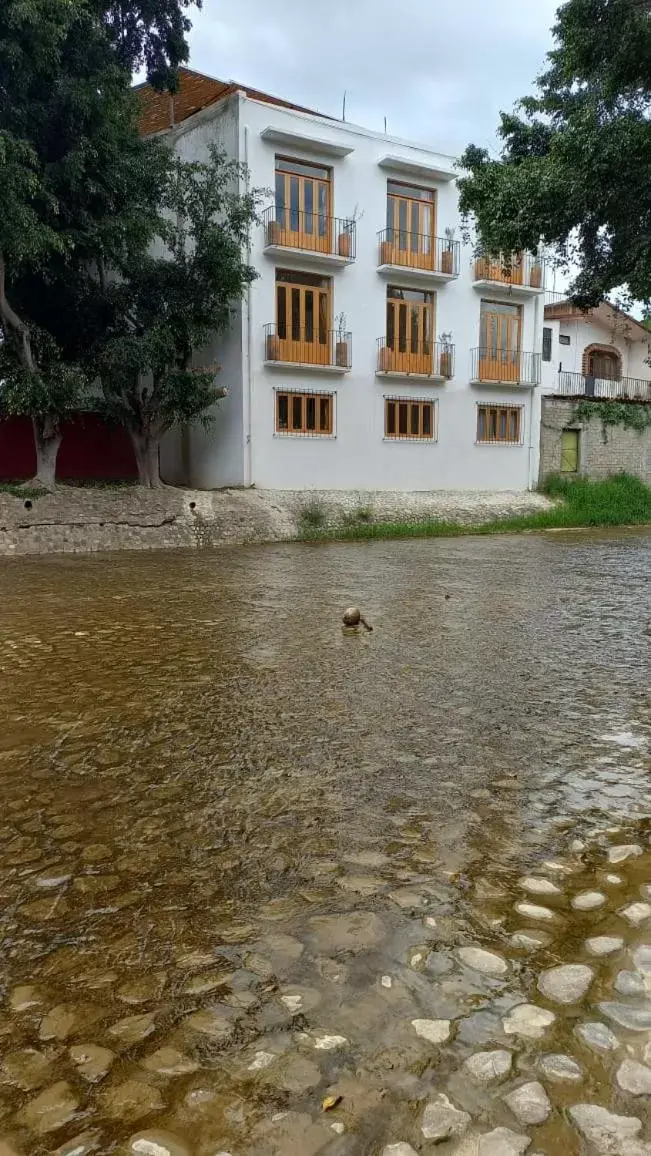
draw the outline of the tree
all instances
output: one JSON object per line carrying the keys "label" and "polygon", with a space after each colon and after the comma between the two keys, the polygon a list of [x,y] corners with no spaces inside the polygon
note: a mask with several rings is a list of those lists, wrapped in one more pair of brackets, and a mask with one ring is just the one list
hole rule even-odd
{"label": "tree", "polygon": [[91,380],[89,374],[80,367],[67,363],[49,333],[32,327],[29,335],[30,351],[33,363],[38,364],[38,371],[31,370],[19,359],[14,356],[6,341],[0,345],[0,416],[29,416],[32,421],[37,461],[36,475],[29,484],[51,490],[55,487],[57,457],[62,438],[62,422],[67,414],[79,410],[89,403]]}
{"label": "tree", "polygon": [[[54,402],[71,398],[70,385],[85,379],[87,361],[113,315],[107,285],[107,268],[117,271],[145,250],[157,227],[159,191],[169,164],[168,152],[155,141],[141,141],[137,129],[137,108],[130,88],[131,66],[146,62],[158,77],[173,78],[173,69],[187,54],[184,39],[186,0],[119,0],[2,0],[0,11],[0,325],[4,335],[3,360],[23,412],[28,410],[32,398],[39,482],[51,477],[59,433]],[[52,378],[58,364],[68,386],[61,391]],[[48,422],[40,420],[49,390]]]}
{"label": "tree", "polygon": [[649,302],[651,292],[651,0],[567,0],[558,10],[554,33],[556,48],[548,55],[549,67],[537,82],[538,95],[521,100],[514,114],[501,114],[500,135],[504,143],[501,159],[492,160],[486,150],[469,145],[460,163],[470,173],[459,181],[461,212],[475,217],[480,244],[490,253],[536,250],[540,242],[550,247],[560,262],[579,269],[571,292],[578,305],[594,306],[610,291],[625,285],[632,298]]}
{"label": "tree", "polygon": [[126,426],[132,441],[142,485],[159,487],[159,445],[163,434],[177,422],[210,421],[209,409],[227,390],[214,381],[219,367],[197,365],[212,336],[230,326],[234,302],[239,300],[257,273],[242,257],[250,228],[256,218],[262,191],[237,192],[244,169],[213,148],[206,163],[174,161],[161,192],[161,209],[155,246],[123,269],[123,278],[112,289],[115,319],[111,335],[98,353],[97,366],[103,390],[103,412]]}

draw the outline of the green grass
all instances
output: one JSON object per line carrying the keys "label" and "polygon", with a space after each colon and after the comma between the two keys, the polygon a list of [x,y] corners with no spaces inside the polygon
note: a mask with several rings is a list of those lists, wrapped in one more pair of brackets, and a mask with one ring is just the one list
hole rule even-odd
{"label": "green grass", "polygon": [[18,482],[0,482],[0,493],[6,493],[19,498],[26,499],[35,499],[43,496],[48,492],[45,488],[37,487],[27,486]]}
{"label": "green grass", "polygon": [[600,482],[556,477],[550,479],[544,492],[556,502],[553,508],[525,515],[508,517],[479,524],[461,524],[436,520],[425,520],[413,522],[348,522],[338,527],[311,526],[301,523],[300,539],[305,540],[354,540],[445,537],[538,531],[587,527],[651,524],[651,489],[635,477],[621,474]]}

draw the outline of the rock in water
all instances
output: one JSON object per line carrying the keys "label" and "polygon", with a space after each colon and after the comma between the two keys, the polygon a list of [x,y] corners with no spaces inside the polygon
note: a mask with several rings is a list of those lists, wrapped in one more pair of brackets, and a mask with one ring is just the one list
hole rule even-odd
{"label": "rock in water", "polygon": [[366,630],[371,631],[373,629],[366,621],[358,607],[350,607],[344,612],[343,619],[343,625],[346,627],[357,627],[361,624]]}

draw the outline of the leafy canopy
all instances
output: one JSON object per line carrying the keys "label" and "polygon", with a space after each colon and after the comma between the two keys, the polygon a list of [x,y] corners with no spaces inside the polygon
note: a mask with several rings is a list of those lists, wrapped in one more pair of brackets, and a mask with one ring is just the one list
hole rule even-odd
{"label": "leafy canopy", "polygon": [[536,250],[540,242],[550,247],[562,264],[579,266],[572,294],[580,305],[594,305],[613,289],[626,285],[631,296],[646,303],[651,297],[651,0],[568,0],[558,10],[554,34],[556,47],[548,56],[549,68],[537,81],[537,95],[522,99],[513,114],[502,113],[499,133],[504,143],[500,160],[492,160],[487,151],[470,145],[460,161],[469,174],[460,180],[461,210],[475,218],[481,245],[490,253]]}
{"label": "leafy canopy", "polygon": [[195,367],[196,355],[202,356],[214,333],[225,330],[231,322],[233,302],[239,300],[256,273],[243,257],[249,230],[256,218],[261,192],[240,193],[236,190],[243,168],[213,147],[206,162],[173,161],[162,193],[156,244],[126,268],[124,280],[113,285],[111,295],[116,318],[108,341],[102,347],[97,362],[108,414],[139,434],[157,439],[177,421],[185,423],[200,415],[225,393],[215,383],[216,366]]}

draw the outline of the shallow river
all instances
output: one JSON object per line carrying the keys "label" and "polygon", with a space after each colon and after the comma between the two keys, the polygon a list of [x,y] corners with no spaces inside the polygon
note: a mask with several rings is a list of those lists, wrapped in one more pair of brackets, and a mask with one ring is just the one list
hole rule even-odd
{"label": "shallow river", "polygon": [[[338,1156],[427,1152],[473,1156],[597,1153],[647,1154],[651,1077],[651,854],[649,842],[649,678],[651,534],[621,532],[444,541],[265,547],[213,552],[21,559],[0,564],[2,715],[0,734],[0,979],[0,1155],[115,1153],[154,1156]],[[358,602],[375,628],[372,634],[343,634],[340,612]],[[574,1107],[597,1104],[615,1115],[600,1123]],[[565,963],[580,966],[560,976],[540,974]]]}

